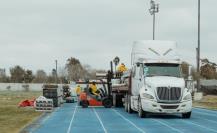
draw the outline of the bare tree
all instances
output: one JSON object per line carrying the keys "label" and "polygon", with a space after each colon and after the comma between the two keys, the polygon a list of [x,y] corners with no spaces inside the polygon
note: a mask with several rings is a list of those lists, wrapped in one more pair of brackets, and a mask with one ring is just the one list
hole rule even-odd
{"label": "bare tree", "polygon": [[58,73],[59,82],[62,83],[66,83],[66,84],[70,82],[67,80],[67,69],[66,71],[65,67],[59,67],[58,70],[59,70]]}
{"label": "bare tree", "polygon": [[6,70],[4,69],[0,69],[0,82],[6,83],[10,81],[9,77],[6,75]]}
{"label": "bare tree", "polygon": [[84,71],[83,69],[84,74],[82,75],[84,75],[84,79],[92,79],[96,78],[95,74],[96,76],[96,71],[93,69],[92,69],[90,65],[86,64],[84,64],[83,67]]}
{"label": "bare tree", "polygon": [[202,76],[207,79],[213,79],[217,78],[216,67],[217,67],[216,63],[211,62],[207,59],[202,59],[201,61],[202,65],[200,69],[201,69],[201,76]]}
{"label": "bare tree", "polygon": [[68,73],[68,78],[70,81],[74,81],[79,80],[79,79],[84,78],[84,70],[79,60],[75,58],[72,58],[72,57],[68,59],[66,64],[66,68]]}
{"label": "bare tree", "polygon": [[49,76],[47,76],[46,84],[47,83],[54,83],[58,82],[59,84],[59,81],[56,81],[56,70],[54,69],[53,68]]}
{"label": "bare tree", "polygon": [[[182,73],[185,79],[186,78],[188,77],[188,73],[189,69],[188,71],[190,64],[187,62],[183,61],[181,65],[182,71]],[[193,66],[191,69],[193,79],[195,80],[198,79],[198,75],[195,68]]]}
{"label": "bare tree", "polygon": [[188,73],[189,64],[186,62],[182,62],[181,67],[182,69],[182,73],[185,79],[186,77],[187,79]]}
{"label": "bare tree", "polygon": [[34,78],[32,70],[26,70],[24,76],[24,82],[27,83],[31,83],[32,82]]}
{"label": "bare tree", "polygon": [[45,83],[47,79],[47,75],[45,71],[43,70],[37,70],[36,75],[35,73],[35,77],[33,81],[35,83]]}
{"label": "bare tree", "polygon": [[22,67],[18,66],[16,66],[10,69],[11,78],[11,82],[16,83],[22,83],[24,80],[25,71]]}
{"label": "bare tree", "polygon": [[63,67],[59,67],[58,70],[58,76],[63,77],[67,77],[67,70]]}

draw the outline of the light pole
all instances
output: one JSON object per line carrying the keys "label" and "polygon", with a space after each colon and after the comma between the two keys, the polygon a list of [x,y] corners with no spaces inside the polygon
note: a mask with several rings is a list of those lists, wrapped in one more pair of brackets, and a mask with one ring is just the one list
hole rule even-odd
{"label": "light pole", "polygon": [[198,40],[197,55],[197,71],[198,75],[197,86],[197,91],[200,91],[200,0],[198,0]]}
{"label": "light pole", "polygon": [[155,14],[159,12],[159,4],[156,4],[154,0],[151,0],[150,5],[151,3],[151,8],[149,10],[150,14],[153,15],[153,40],[155,40]]}
{"label": "light pole", "polygon": [[55,60],[55,66],[56,74],[55,72],[56,83],[58,83],[58,75],[57,72],[58,74],[57,70],[58,72],[57,67],[58,62],[59,61]]}

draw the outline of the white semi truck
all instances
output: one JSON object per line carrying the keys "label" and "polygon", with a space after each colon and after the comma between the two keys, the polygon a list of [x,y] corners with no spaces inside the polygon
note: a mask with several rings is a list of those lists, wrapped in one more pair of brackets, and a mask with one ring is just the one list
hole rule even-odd
{"label": "white semi truck", "polygon": [[[158,41],[148,40],[146,41],[136,41],[133,46],[131,55],[131,59],[132,67],[129,71],[125,72],[123,76],[121,81],[123,86],[127,86],[127,91],[122,93],[113,93],[116,98],[116,103],[118,102],[117,97],[125,97],[123,103],[125,110],[129,112],[136,111],[141,118],[146,117],[148,113],[160,113],[165,114],[177,113],[182,114],[183,118],[191,118],[192,102],[192,97],[189,89],[186,88],[185,81],[182,75],[181,61],[178,55],[177,46],[175,42],[171,41]],[[113,88],[114,92],[121,92],[121,89],[117,89],[122,85],[115,85],[114,83]]]}

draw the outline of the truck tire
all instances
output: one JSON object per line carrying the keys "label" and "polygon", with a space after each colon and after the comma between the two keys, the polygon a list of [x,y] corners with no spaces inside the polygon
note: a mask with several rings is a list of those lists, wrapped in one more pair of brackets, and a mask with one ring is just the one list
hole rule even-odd
{"label": "truck tire", "polygon": [[81,106],[83,107],[81,108],[88,108],[89,104],[90,103],[86,100],[84,100],[80,102]]}
{"label": "truck tire", "polygon": [[124,98],[124,95],[122,94],[116,94],[115,97],[115,107],[123,107],[123,103],[122,98]]}
{"label": "truck tire", "polygon": [[122,98],[125,96],[121,94],[113,94],[113,106],[116,107],[123,107],[123,103]]}
{"label": "truck tire", "polygon": [[111,108],[113,103],[112,104],[112,99],[110,98],[106,98],[104,99],[103,99],[102,103],[105,108]]}
{"label": "truck tire", "polygon": [[182,118],[187,119],[189,119],[191,116],[191,112],[186,112],[188,113],[183,113],[182,116]]}
{"label": "truck tire", "polygon": [[116,95],[116,107],[123,107],[123,100],[122,102],[123,95]]}
{"label": "truck tire", "polygon": [[141,101],[141,99],[139,99],[138,104],[138,114],[140,118],[146,118],[147,116],[147,114],[144,110],[143,112]]}
{"label": "truck tire", "polygon": [[127,109],[129,114],[133,113],[133,110],[131,108],[131,100],[129,95],[127,98],[127,105],[128,109]]}

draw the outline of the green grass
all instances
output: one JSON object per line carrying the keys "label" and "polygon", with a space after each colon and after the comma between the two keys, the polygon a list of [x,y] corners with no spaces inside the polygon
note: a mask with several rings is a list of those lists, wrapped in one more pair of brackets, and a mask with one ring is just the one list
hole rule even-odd
{"label": "green grass", "polygon": [[217,96],[215,95],[206,95],[208,96],[204,96],[202,100],[198,101],[194,101],[193,104],[195,106],[203,107],[204,108],[217,110]]}
{"label": "green grass", "polygon": [[34,112],[36,111],[32,108],[18,108],[18,105],[20,101],[27,99],[37,98],[39,96],[43,94],[40,92],[21,92],[3,91],[5,92],[0,92],[0,132],[3,133],[17,133],[24,127],[28,124],[30,123],[39,116],[42,114],[39,112]]}

